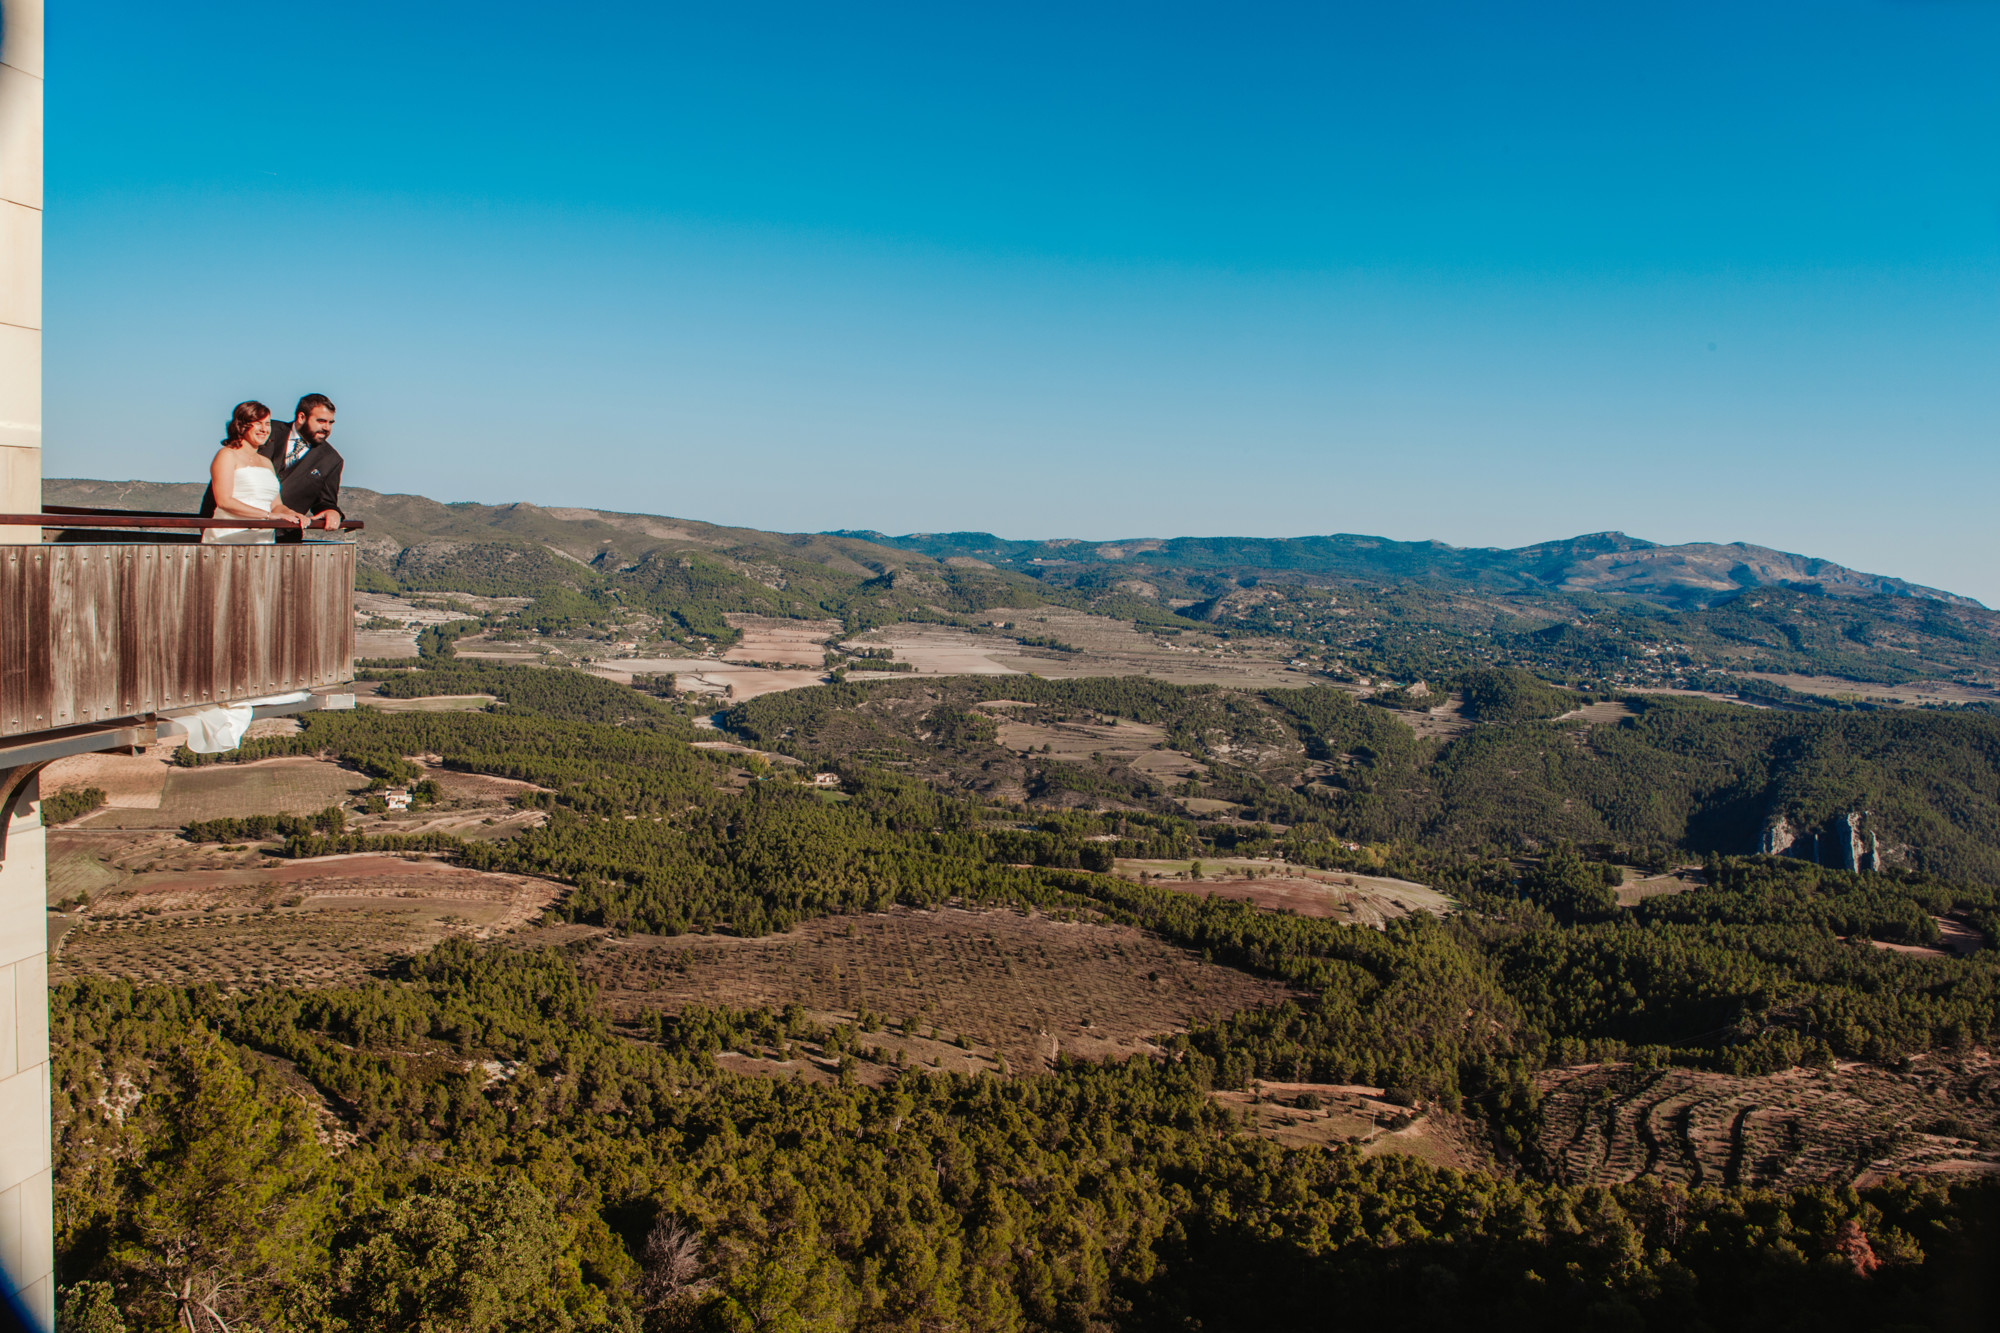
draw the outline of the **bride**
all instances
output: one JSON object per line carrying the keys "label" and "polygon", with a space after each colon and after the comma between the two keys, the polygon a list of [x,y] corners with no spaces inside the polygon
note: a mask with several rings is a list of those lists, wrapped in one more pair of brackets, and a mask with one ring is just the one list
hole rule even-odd
{"label": "bride", "polygon": [[[261,452],[271,433],[270,410],[259,402],[249,401],[237,405],[227,426],[227,435],[210,466],[216,516],[294,521],[303,529],[308,518],[282,504],[278,479],[270,461]],[[276,541],[273,529],[207,529],[203,535],[203,542],[238,544]]]}

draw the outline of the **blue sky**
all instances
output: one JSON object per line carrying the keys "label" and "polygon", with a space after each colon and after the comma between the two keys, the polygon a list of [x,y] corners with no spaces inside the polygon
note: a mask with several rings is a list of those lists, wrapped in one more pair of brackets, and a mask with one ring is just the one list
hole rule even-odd
{"label": "blue sky", "polygon": [[992,530],[1015,536],[1366,533],[1501,546],[1616,527],[1657,541],[1750,540],[2000,600],[2000,6],[1984,3],[1309,6],[374,4],[328,4],[61,4],[49,19],[45,472],[55,475],[196,479],[235,400],[334,396],[349,483],[438,497],[624,508],[781,529]]}

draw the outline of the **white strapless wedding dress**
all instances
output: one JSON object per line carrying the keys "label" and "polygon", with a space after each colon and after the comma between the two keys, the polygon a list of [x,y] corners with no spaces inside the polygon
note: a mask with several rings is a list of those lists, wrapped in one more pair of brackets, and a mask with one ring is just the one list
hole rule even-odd
{"label": "white strapless wedding dress", "polygon": [[[238,467],[233,476],[233,497],[236,503],[268,512],[280,497],[280,483],[274,471],[265,467],[245,465]],[[204,531],[203,541],[207,543],[245,544],[275,542],[276,532],[270,529],[209,529]],[[218,510],[217,517],[227,517]]]}

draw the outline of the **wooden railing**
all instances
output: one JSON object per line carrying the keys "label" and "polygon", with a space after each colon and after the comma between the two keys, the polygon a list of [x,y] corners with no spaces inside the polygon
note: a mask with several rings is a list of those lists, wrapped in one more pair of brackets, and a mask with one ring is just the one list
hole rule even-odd
{"label": "wooden railing", "polygon": [[[47,505],[37,514],[0,514],[0,527],[40,527],[54,541],[97,540],[170,541],[200,541],[205,530],[272,530],[279,541],[299,538],[303,533],[296,521],[271,519],[244,519],[226,515],[207,517],[161,511],[128,510],[56,505]],[[356,520],[344,520],[333,531],[316,526],[303,530],[308,533],[361,531],[365,524]]]}
{"label": "wooden railing", "polygon": [[45,514],[0,516],[0,525],[124,528],[126,538],[87,543],[0,546],[0,736],[15,736],[220,703],[253,699],[352,680],[354,545],[336,540],[254,545],[202,545],[144,540],[143,534],[215,527],[277,527],[276,522],[166,516]]}

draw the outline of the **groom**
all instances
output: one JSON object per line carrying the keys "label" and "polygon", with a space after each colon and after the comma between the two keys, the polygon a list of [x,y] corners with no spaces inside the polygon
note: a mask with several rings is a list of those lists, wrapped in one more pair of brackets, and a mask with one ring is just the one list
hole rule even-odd
{"label": "groom", "polygon": [[[270,437],[260,452],[272,463],[280,482],[281,501],[289,508],[311,516],[311,526],[337,530],[343,519],[338,507],[343,458],[328,442],[335,417],[335,405],[324,394],[307,394],[298,401],[292,423],[273,423]],[[205,517],[213,516],[215,508],[212,490],[204,496],[200,513]]]}

